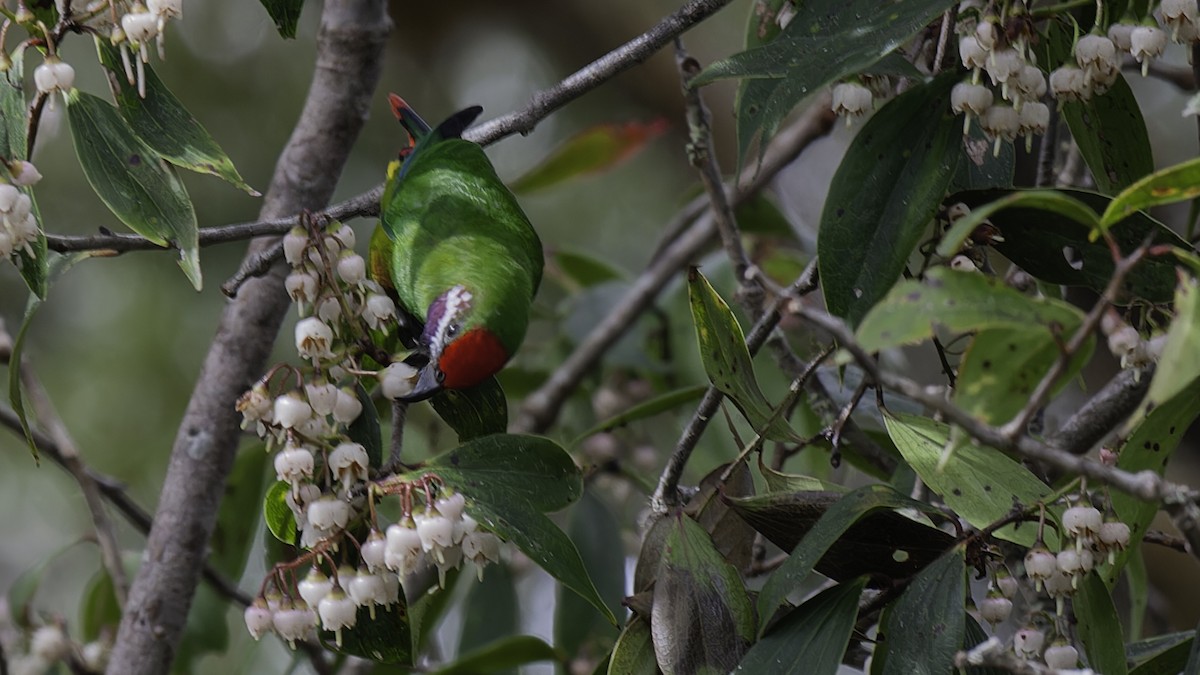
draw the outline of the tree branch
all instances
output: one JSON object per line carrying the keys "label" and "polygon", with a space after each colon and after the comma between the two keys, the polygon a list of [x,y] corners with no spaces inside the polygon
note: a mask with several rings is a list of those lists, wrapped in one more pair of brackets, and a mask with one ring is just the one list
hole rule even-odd
{"label": "tree branch", "polygon": [[[235,399],[261,374],[289,303],[282,287],[283,271],[279,265],[271,273],[246,283],[225,309],[177,435],[142,566],[132,586],[108,669],[112,675],[165,673],[174,659],[240,435]],[[261,211],[264,221],[303,211],[322,209],[332,193],[342,166],[364,122],[381,70],[383,49],[390,26],[384,0],[347,0],[324,4],[313,79],[301,117],[278,162]],[[248,256],[273,244],[270,240],[254,242]]]}

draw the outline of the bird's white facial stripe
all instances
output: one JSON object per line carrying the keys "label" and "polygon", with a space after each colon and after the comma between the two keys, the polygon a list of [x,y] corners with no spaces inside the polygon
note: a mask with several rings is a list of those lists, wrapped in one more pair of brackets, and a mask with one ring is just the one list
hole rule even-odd
{"label": "bird's white facial stripe", "polygon": [[430,345],[433,351],[432,357],[435,362],[440,358],[442,348],[445,344],[447,339],[447,332],[450,326],[459,322],[461,314],[469,309],[472,298],[472,294],[461,285],[457,285],[446,292],[444,309],[440,316],[434,332],[434,338]]}

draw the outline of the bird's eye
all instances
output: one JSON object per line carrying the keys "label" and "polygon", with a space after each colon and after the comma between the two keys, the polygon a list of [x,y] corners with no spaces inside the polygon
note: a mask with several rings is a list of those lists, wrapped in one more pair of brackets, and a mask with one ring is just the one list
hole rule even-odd
{"label": "bird's eye", "polygon": [[453,337],[457,335],[459,331],[459,327],[458,324],[451,324],[446,328],[446,333],[447,337]]}
{"label": "bird's eye", "polygon": [[442,383],[445,378],[445,372],[437,369],[436,374],[436,379],[438,383]]}

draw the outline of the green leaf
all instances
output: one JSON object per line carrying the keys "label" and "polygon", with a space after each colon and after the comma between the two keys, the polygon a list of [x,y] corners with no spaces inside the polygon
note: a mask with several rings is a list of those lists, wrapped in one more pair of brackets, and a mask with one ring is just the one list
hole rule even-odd
{"label": "green leaf", "polygon": [[552,257],[554,262],[565,275],[576,283],[585,288],[606,282],[623,280],[627,277],[621,270],[600,259],[581,252],[559,250],[554,252]]}
{"label": "green leaf", "polygon": [[965,628],[965,559],[963,550],[957,547],[924,570],[902,594],[890,611],[883,633],[888,646],[883,675],[920,675],[952,672],[954,656],[962,647]]}
{"label": "green leaf", "polygon": [[444,390],[429,400],[437,413],[458,435],[458,441],[462,443],[491,434],[503,433],[507,427],[508,420],[507,401],[503,390],[497,379],[493,377],[472,388],[460,390]]}
{"label": "green leaf", "polygon": [[341,631],[342,642],[340,648],[335,641],[335,633],[321,629],[319,636],[325,648],[338,653],[362,657],[380,663],[413,664],[412,641],[408,620],[408,614],[403,592],[397,602],[388,607],[374,606],[375,618],[371,619],[370,608],[358,607],[355,627]]}
{"label": "green leaf", "polygon": [[738,666],[739,671],[749,673],[772,673],[802,675],[837,674],[858,614],[858,604],[865,582],[862,578],[856,581],[841,584],[825,590],[792,611],[762,637],[747,653]]}
{"label": "green leaf", "polygon": [[412,636],[412,650],[414,654],[423,654],[431,637],[435,634],[437,626],[449,605],[458,581],[464,576],[461,569],[449,569],[446,573],[442,587],[434,585],[409,606],[409,623]]}
{"label": "green leaf", "polygon": [[379,468],[383,463],[383,451],[382,434],[378,411],[373,400],[360,381],[356,381],[354,390],[356,397],[362,407],[362,413],[347,427],[347,435],[351,441],[361,444],[367,452],[370,467]]}
{"label": "green leaf", "polygon": [[510,184],[512,191],[519,194],[542,190],[574,178],[601,173],[612,169],[636,155],[651,141],[666,131],[669,126],[664,118],[647,123],[634,121],[621,124],[610,123],[596,125],[582,131],[563,142],[536,166]]}
{"label": "green leaf", "polygon": [[628,623],[614,647],[607,671],[608,675],[655,675],[659,672],[653,646],[651,631],[648,621],[635,617]]}
{"label": "green leaf", "polygon": [[518,601],[512,573],[505,563],[488,566],[482,581],[473,582],[463,606],[464,619],[458,647],[458,653],[468,653],[494,642],[514,635],[519,628]]}
{"label": "green leaf", "polygon": [[595,434],[626,426],[631,423],[655,416],[674,409],[702,398],[708,387],[702,385],[698,385],[679,389],[660,395],[636,405],[594,426],[583,433],[572,442],[571,446],[577,445],[585,439]]}
{"label": "green leaf", "polygon": [[776,493],[809,492],[818,491],[836,493],[844,493],[850,490],[841,485],[806,475],[793,474],[776,471],[763,463],[760,455],[758,467],[769,492]]}
{"label": "green leaf", "polygon": [[[838,581],[848,581],[864,575],[869,576],[873,587],[887,586],[892,582],[910,578],[941,555],[955,540],[950,534],[917,520],[889,510],[879,510],[864,515],[844,528],[819,556],[814,568],[824,575]],[[840,501],[846,492],[802,492],[771,493],[743,498],[728,498],[729,505],[740,517],[782,550],[791,551],[797,547],[826,513]],[[907,508],[934,511],[929,507],[912,501]]]}
{"label": "green leaf", "polygon": [[1191,385],[1200,377],[1200,361],[1193,357],[1200,352],[1200,290],[1196,279],[1186,277],[1180,280],[1176,293],[1174,304],[1176,315],[1167,332],[1166,340],[1158,362],[1168,367],[1157,368],[1142,406],[1143,410],[1148,410],[1169,400]]}
{"label": "green leaf", "polygon": [[900,277],[911,254],[937,210],[956,171],[960,156],[961,122],[950,112],[949,91],[959,78],[956,73],[948,73],[928,84],[916,86],[891,101],[873,116],[855,138],[835,174],[823,209],[817,244],[821,284],[829,311],[855,327]]}
{"label": "green leaf", "polygon": [[957,172],[950,187],[951,192],[977,189],[1012,188],[1016,157],[1016,149],[1013,143],[1000,143],[999,155],[995,154],[993,141],[984,133],[980,124],[974,122],[962,140],[961,151],[963,156],[959,163]]}
{"label": "green leaf", "polygon": [[717,552],[736,569],[748,569],[753,561],[752,554],[757,531],[730,507],[729,499],[747,497],[754,494],[754,480],[748,464],[741,460],[734,468],[728,462],[717,466],[701,479],[698,491],[689,498],[683,509],[683,513],[693,519],[709,535]]}
{"label": "green leaf", "polygon": [[867,514],[880,509],[913,508],[914,502],[886,486],[878,485],[867,485],[843,496],[829,507],[791,553],[781,566],[771,573],[759,594],[757,603],[758,617],[772,617],[789,595],[800,587],[817,563],[837,540],[856,522]]}
{"label": "green leaf", "polygon": [[1101,227],[1108,227],[1136,212],[1141,211],[1154,206],[1188,200],[1200,196],[1200,159],[1194,159],[1145,176],[1122,191],[1111,202],[1101,218]]}
{"label": "green leaf", "polygon": [[736,110],[739,157],[743,157],[758,136],[760,152],[782,121],[804,98],[835,80],[866,69],[902,44],[952,4],[943,0],[918,0],[890,1],[883,5],[876,0],[816,0],[797,4],[797,13],[780,35],[766,44],[748,49],[709,66],[688,84],[693,87],[728,78],[747,78],[748,82],[739,93]]}
{"label": "green leaf", "polygon": [[1195,631],[1183,631],[1160,636],[1129,644],[1126,648],[1126,661],[1134,666],[1129,675],[1176,675],[1186,668],[1190,653],[1195,643]]}
{"label": "green leaf", "polygon": [[1054,190],[1034,189],[1030,190],[1015,190],[989,203],[975,206],[969,215],[959,219],[943,236],[937,248],[937,254],[947,259],[956,254],[970,235],[986,220],[1003,209],[1019,207],[1032,208],[1062,216],[1091,229],[1097,227],[1099,222],[1096,214],[1089,205],[1062,191]]}
{"label": "green leaf", "polygon": [[1108,588],[1096,572],[1091,572],[1083,579],[1073,597],[1073,606],[1079,640],[1083,645],[1089,667],[1096,672],[1108,675],[1126,675],[1127,669],[1122,628]]}
{"label": "green leaf", "polygon": [[1146,126],[1135,97],[1124,77],[1119,75],[1115,83],[1103,94],[1093,96],[1086,102],[1074,101],[1062,103],[1061,114],[1068,125],[1072,135],[1101,192],[1114,195],[1155,170]]}
{"label": "green leaf", "polygon": [[406,479],[411,480],[433,472],[446,484],[462,492],[467,499],[490,504],[499,507],[507,505],[525,506],[543,512],[557,511],[578,499],[582,493],[582,483],[579,470],[570,456],[556,444],[548,439],[530,436],[497,434],[470,441],[455,449],[432,458],[419,470],[407,475]]}
{"label": "green leaf", "polygon": [[610,623],[616,625],[616,617],[607,606],[590,578],[577,550],[571,540],[544,515],[533,508],[520,502],[508,502],[490,503],[472,497],[467,503],[466,510],[486,529],[514,545],[544,570],[597,608]]}
{"label": "green leaf", "polygon": [[303,0],[259,0],[275,24],[280,36],[286,39],[296,38],[296,30],[303,5]]}
{"label": "green leaf", "polygon": [[41,584],[48,565],[69,546],[44,557],[31,567],[23,571],[9,587],[6,596],[7,604],[10,614],[17,625],[23,627],[28,628],[33,625],[33,610],[32,605],[37,592]]}
{"label": "green leaf", "polygon": [[111,577],[103,567],[93,575],[84,590],[80,604],[80,639],[86,642],[96,640],[104,629],[115,630],[121,620],[121,609],[117,601]]}
{"label": "green leaf", "polygon": [[[602,599],[614,614],[620,616],[625,584],[624,548],[618,523],[608,508],[590,491],[586,491],[580,501],[573,509],[568,527],[568,534],[578,549],[589,575],[593,580]],[[565,653],[576,655],[590,643],[601,641],[606,649],[618,635],[615,628],[599,620],[596,615],[577,594],[563,593],[560,588],[555,607],[554,644]],[[598,653],[597,649],[589,649],[588,653]]]}
{"label": "green leaf", "polygon": [[[1003,423],[1013,418],[1027,403],[1030,395],[1061,354],[1060,345],[1049,332],[1005,328],[981,331],[975,336],[960,363],[953,398],[958,405],[980,419],[992,424]],[[1096,341],[1090,336],[1072,359],[1055,387],[1055,393],[1067,385],[1090,359]],[[1073,334],[1079,328],[1078,322],[1061,328],[1064,338]]]}
{"label": "green leaf", "polygon": [[541,661],[566,661],[560,652],[536,637],[522,635],[500,640],[464,656],[454,663],[438,670],[433,671],[434,675],[484,675],[514,668],[526,664]]}
{"label": "green leaf", "polygon": [[139,95],[138,86],[127,79],[119,50],[106,39],[96,38],[96,44],[101,63],[109,72],[108,79],[121,115],[138,137],[161,157],[176,166],[193,171],[217,176],[253,196],[261,195],[245,183],[230,159],[208,132],[192,115],[159,78],[149,64],[143,64],[145,96]]}
{"label": "green leaf", "polygon": [[[994,449],[981,447],[968,442],[957,448],[939,472],[938,465],[948,440],[948,427],[923,417],[900,414],[884,414],[884,420],[887,430],[906,461],[928,486],[941,497],[952,510],[977,528],[984,528],[1012,512],[1014,499],[1027,508],[1035,504],[1051,493],[1051,489],[1021,464]],[[1030,547],[1037,537],[1036,528],[1027,525],[1023,527],[1007,526],[995,532],[995,536]],[[1053,538],[1047,532],[1047,541]]]}
{"label": "green leaf", "polygon": [[[1114,271],[1112,252],[1105,242],[1091,240],[1092,226],[1076,222],[1076,217],[1064,218],[1059,212],[1017,205],[993,213],[989,218],[1005,239],[994,246],[997,251],[1036,278],[1050,284],[1087,287],[1102,293]],[[1175,263],[1166,256],[1146,258],[1130,272],[1124,292],[1152,303],[1166,303],[1172,299],[1176,283]],[[1152,234],[1153,243],[1171,245],[1189,251],[1194,249],[1165,225],[1138,211],[1109,230],[1121,252],[1130,253]],[[1012,194],[1008,191],[986,190],[956,194],[950,200],[964,202],[973,209]],[[1058,190],[1063,194],[1087,206],[1094,212],[1104,212],[1111,200],[1103,195],[1080,190]],[[1079,219],[1083,217],[1083,211],[1077,211]]]}
{"label": "green leaf", "polygon": [[229,649],[230,631],[226,617],[232,607],[227,599],[219,595],[209,585],[201,585],[197,589],[190,605],[184,630],[175,657],[173,666],[177,672],[190,673],[195,661],[203,655],[211,653],[223,653]]}
{"label": "green leaf", "polygon": [[[745,198],[734,210],[736,220],[742,232],[748,234],[764,235],[794,239],[795,233],[790,222],[777,205],[765,192],[759,192]],[[794,278],[799,275],[793,275],[789,280]]]}
{"label": "green leaf", "polygon": [[689,296],[693,319],[696,327],[700,353],[706,371],[712,383],[735,404],[756,431],[770,439],[785,442],[803,441],[788,425],[783,417],[775,415],[773,406],[767,401],[758,384],[742,330],[729,307],[698,269],[691,268],[688,276]]}
{"label": "green leaf", "polygon": [[0,156],[12,160],[24,160],[28,158],[26,127],[27,114],[23,86],[23,62],[24,50],[14,50],[11,54],[11,66],[0,75],[0,152]]}
{"label": "green leaf", "polygon": [[688,517],[679,514],[665,516],[672,519],[653,592],[651,631],[658,664],[666,675],[705,672],[727,673],[735,667],[752,642],[756,631],[754,611],[739,574],[716,550],[708,533]]}
{"label": "green leaf", "polygon": [[86,177],[99,197],[120,220],[134,231],[160,246],[167,246],[169,242],[180,250],[180,265],[196,289],[200,290],[202,282],[198,258],[198,239],[196,214],[186,190],[176,174],[155,153],[139,139],[114,107],[94,96],[73,88],[67,99],[67,110],[76,152]]}
{"label": "green leaf", "polygon": [[270,532],[280,541],[289,545],[295,545],[297,541],[297,529],[295,517],[286,501],[287,495],[291,488],[290,483],[283,481],[277,481],[268,489],[263,502],[263,511],[264,519]]}
{"label": "green leaf", "polygon": [[937,325],[953,332],[963,332],[993,329],[1023,330],[1053,337],[1051,327],[1077,326],[1082,320],[1082,312],[1067,303],[1050,299],[1029,297],[1004,284],[1001,280],[976,273],[955,271],[943,266],[928,271],[924,282],[912,280],[899,283],[863,321],[857,332],[862,346],[870,352],[889,347],[917,343],[932,336]]}

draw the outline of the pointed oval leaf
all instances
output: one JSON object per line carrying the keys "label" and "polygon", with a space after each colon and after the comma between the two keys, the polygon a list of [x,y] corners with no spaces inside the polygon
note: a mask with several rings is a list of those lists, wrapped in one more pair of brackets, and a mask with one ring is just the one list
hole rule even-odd
{"label": "pointed oval leaf", "polygon": [[532,636],[522,635],[500,640],[463,656],[456,662],[439,670],[433,671],[434,675],[485,675],[515,668],[522,665],[542,661],[565,661],[563,654],[540,639]]}
{"label": "pointed oval leaf", "polygon": [[884,633],[888,646],[883,675],[931,675],[952,672],[954,656],[962,648],[965,629],[965,610],[966,572],[964,551],[956,547],[923,571],[904,592],[889,612]]}
{"label": "pointed oval leaf", "polygon": [[620,636],[613,650],[607,671],[608,675],[655,675],[659,672],[654,651],[650,626],[647,621],[635,617],[628,624]]}
{"label": "pointed oval leaf", "polygon": [[[1084,212],[1076,210],[1077,216],[1064,218],[1060,210],[1047,210],[1045,203],[1036,208],[1016,204],[992,213],[989,218],[1005,239],[994,246],[997,251],[1039,280],[1052,284],[1088,287],[1102,293],[1114,271],[1112,252],[1104,241],[1092,240],[1093,227],[1076,222],[1084,217]],[[1164,256],[1146,258],[1130,272],[1124,292],[1152,303],[1166,303],[1172,299],[1176,283],[1175,262]],[[1121,251],[1128,254],[1151,236],[1154,244],[1166,244],[1192,252],[1192,246],[1164,225],[1141,212],[1136,212],[1108,230]],[[952,196],[950,201],[962,201],[973,209],[1008,196],[1011,191],[985,190],[960,193]],[[1112,199],[1096,193],[1080,190],[1057,190],[1062,194],[1085,205],[1097,213],[1105,211]]]}
{"label": "pointed oval leaf", "polygon": [[433,472],[448,485],[462,492],[468,499],[484,502],[500,507],[509,504],[528,507],[544,512],[557,511],[578,499],[582,492],[581,474],[570,455],[552,441],[539,437],[497,434],[476,439],[431,459],[419,470],[405,477],[411,479]]}
{"label": "pointed oval leaf", "polygon": [[1062,190],[1015,190],[990,203],[976,206],[969,215],[959,219],[943,236],[937,248],[938,255],[947,258],[956,254],[962,247],[967,238],[986,220],[1000,210],[1019,206],[1038,209],[1060,215],[1089,228],[1098,227],[1099,222],[1096,214],[1091,207]]}
{"label": "pointed oval leaf", "polygon": [[1105,227],[1110,226],[1136,212],[1158,205],[1167,204],[1192,199],[1200,195],[1200,159],[1194,159],[1159,171],[1144,177],[1122,191],[1110,202],[1101,219],[1101,225]]}
{"label": "pointed oval leaf", "polygon": [[[12,160],[21,160],[27,158],[27,139],[26,126],[27,112],[22,84],[23,80],[23,60],[24,50],[15,50],[11,56],[11,64],[8,69],[0,74],[0,157]],[[31,243],[32,253],[22,249],[17,252],[15,263],[26,284],[38,298],[45,298],[48,286],[49,260],[45,236],[40,227],[42,221],[35,199],[32,206],[32,212],[39,225],[39,232],[35,241]],[[30,187],[21,189],[32,199],[34,195]]]}
{"label": "pointed oval leaf", "polygon": [[138,137],[161,157],[176,166],[193,171],[217,176],[253,196],[260,196],[258,192],[245,183],[232,161],[203,126],[193,116],[158,77],[149,64],[143,64],[145,96],[140,95],[137,84],[128,82],[118,49],[105,39],[97,39],[96,44],[101,63],[106,68],[120,114]]}
{"label": "pointed oval leaf", "polygon": [[1174,302],[1176,315],[1168,330],[1159,360],[1165,367],[1157,368],[1142,407],[1147,409],[1166,402],[1188,387],[1200,377],[1200,360],[1193,357],[1200,352],[1200,286],[1196,279],[1184,277],[1179,283]]}
{"label": "pointed oval leaf", "polygon": [[1147,129],[1135,96],[1123,76],[1118,75],[1117,81],[1103,94],[1093,96],[1086,102],[1064,102],[1061,114],[1069,126],[1071,133],[1101,192],[1112,195],[1117,193],[1155,170]]}
{"label": "pointed oval leaf", "polygon": [[[885,414],[884,421],[889,434],[909,465],[933,491],[940,495],[948,506],[974,526],[981,529],[1012,512],[1014,500],[1027,507],[1032,506],[1050,494],[1050,488],[1022,465],[996,450],[980,447],[968,442],[959,447],[939,470],[939,464],[948,440],[949,432],[947,426],[922,417],[899,414]],[[1037,537],[1036,527],[1026,526],[1019,528],[1007,526],[997,531],[995,536],[1030,547]],[[1045,537],[1052,546],[1050,533]]]}
{"label": "pointed oval leaf", "polygon": [[79,628],[82,640],[87,641],[96,640],[104,629],[115,630],[121,620],[121,608],[117,601],[112,579],[104,568],[96,572],[89,581],[83,592],[79,610],[80,618]]}
{"label": "pointed oval leaf", "polygon": [[202,284],[198,258],[198,238],[196,214],[186,190],[176,174],[150,148],[140,141],[115,108],[96,96],[74,89],[67,97],[67,110],[76,152],[86,177],[99,197],[122,222],[140,235],[161,246],[174,245],[181,253],[180,266],[198,291]]}
{"label": "pointed oval leaf", "polygon": [[335,633],[321,629],[319,636],[323,646],[333,652],[355,656],[386,664],[412,665],[413,661],[412,645],[406,602],[402,591],[397,602],[387,607],[374,606],[374,619],[367,607],[358,607],[355,626],[341,631],[341,646],[337,645]]}
{"label": "pointed oval leaf", "polygon": [[1085,576],[1072,598],[1072,604],[1079,638],[1083,645],[1088,664],[1093,671],[1107,675],[1124,675],[1128,672],[1124,644],[1124,633],[1109,590],[1097,572],[1093,571]]}
{"label": "pointed oval leaf", "polygon": [[683,515],[670,516],[672,525],[668,533],[654,589],[651,617],[651,632],[659,666],[666,675],[688,674],[702,672],[728,672],[734,668],[748,649],[755,635],[754,612],[739,574],[716,550],[709,535],[695,522]]}
{"label": "pointed oval leaf", "polygon": [[691,268],[688,275],[689,299],[697,334],[701,358],[712,384],[732,401],[756,431],[770,439],[785,442],[795,442],[803,440],[791,429],[783,418],[775,415],[773,406],[769,403],[759,387],[742,330],[729,307],[698,269]]}
{"label": "pointed oval leaf", "polygon": [[259,0],[275,24],[278,32],[284,39],[292,39],[296,37],[296,31],[304,0]]}
{"label": "pointed oval leaf", "polygon": [[579,133],[563,142],[538,164],[511,184],[510,189],[519,194],[542,190],[573,178],[600,173],[612,169],[636,155],[651,141],[665,132],[670,127],[665,119],[661,118],[647,123],[634,121],[621,124],[610,123],[596,125]]}
{"label": "pointed oval leaf", "polygon": [[772,617],[783,604],[789,594],[798,589],[817,563],[837,540],[856,522],[865,515],[879,509],[912,508],[919,504],[886,486],[880,485],[869,485],[842,496],[825,511],[780,567],[769,576],[757,598],[758,617]]}
{"label": "pointed oval leaf", "polygon": [[1188,663],[1189,656],[1195,643],[1196,631],[1182,631],[1146,639],[1129,644],[1126,649],[1126,661],[1132,666],[1131,675],[1174,675],[1184,670]]}
{"label": "pointed oval leaf", "polygon": [[747,653],[734,672],[751,674],[769,672],[784,675],[835,675],[839,670],[858,612],[858,604],[866,579],[858,579],[825,590],[793,610],[776,625],[771,628]]}
{"label": "pointed oval leaf", "polygon": [[1059,333],[1081,323],[1083,317],[1080,311],[1067,303],[1046,298],[1031,298],[1006,285],[1000,280],[977,273],[957,271],[944,267],[928,270],[924,283],[914,280],[899,283],[863,321],[857,332],[862,346],[869,351],[919,342],[932,336],[937,325],[954,332],[994,329],[1022,330],[1052,338],[1056,329]]}
{"label": "pointed oval leaf", "polygon": [[488,566],[481,582],[470,579],[471,586],[463,607],[464,619],[458,645],[458,653],[468,653],[514,635],[519,630],[518,600],[512,573],[508,565],[502,563]]}
{"label": "pointed oval leaf", "polygon": [[960,156],[961,123],[950,111],[949,94],[959,75],[950,72],[928,84],[915,86],[891,101],[875,114],[853,141],[836,172],[823,209],[817,244],[821,284],[829,311],[855,327],[871,307],[884,297],[904,271],[909,257],[934,216],[957,169]]}
{"label": "pointed oval leaf", "polygon": [[[587,570],[602,598],[613,613],[619,615],[622,611],[621,603],[625,589],[625,555],[619,525],[609,509],[589,489],[572,511],[567,533],[577,547]],[[567,654],[579,654],[582,647],[590,643],[603,642],[605,649],[617,636],[616,629],[600,620],[578,595],[559,591],[555,607],[554,644]]]}
{"label": "pointed oval leaf", "polygon": [[557,267],[572,281],[585,288],[611,281],[624,281],[627,276],[623,271],[605,261],[582,252],[558,250],[553,253],[552,258]]}
{"label": "pointed oval leaf", "polygon": [[697,385],[668,392],[638,404],[594,426],[575,439],[571,445],[576,446],[585,439],[595,434],[626,426],[631,423],[661,414],[702,398],[708,387],[701,385]]}
{"label": "pointed oval leaf", "polygon": [[456,432],[461,443],[492,434],[504,433],[508,420],[507,401],[503,388],[494,376],[474,387],[460,390],[444,390],[430,399],[430,403],[441,418]]}
{"label": "pointed oval leaf", "polygon": [[291,488],[290,484],[284,481],[276,481],[268,490],[264,498],[263,505],[264,520],[269,530],[279,541],[289,545],[295,545],[297,541],[297,529],[295,517],[286,501],[287,494]]}

